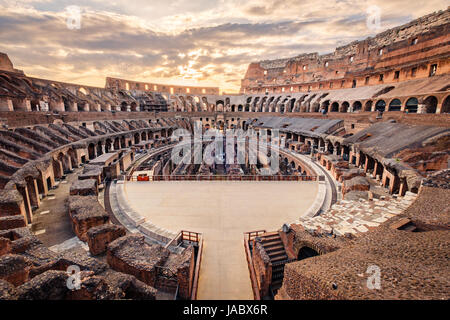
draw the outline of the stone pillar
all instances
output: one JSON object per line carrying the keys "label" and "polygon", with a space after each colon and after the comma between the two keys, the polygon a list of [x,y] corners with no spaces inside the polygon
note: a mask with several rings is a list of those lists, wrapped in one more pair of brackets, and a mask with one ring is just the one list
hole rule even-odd
{"label": "stone pillar", "polygon": [[0,100],[0,111],[12,111],[14,110],[12,100],[10,98],[6,97],[1,97]]}
{"label": "stone pillar", "polygon": [[25,214],[25,218],[27,222],[27,224],[31,224],[32,222],[32,214],[31,205],[27,188],[25,187],[17,187],[19,192],[21,193],[24,201],[24,205],[25,211],[24,209]]}
{"label": "stone pillar", "polygon": [[30,201],[31,206],[39,208],[38,207],[40,206],[39,191],[38,193],[37,181],[34,179],[26,181],[27,185],[27,189]]}
{"label": "stone pillar", "polygon": [[374,162],[374,167],[372,175],[373,178],[376,178],[378,166],[378,164],[379,166],[378,161],[374,160],[375,164]]}
{"label": "stone pillar", "polygon": [[65,111],[64,103],[63,101],[57,102],[50,101],[50,110],[53,111],[58,111],[62,112]]}
{"label": "stone pillar", "polygon": [[[0,190],[0,217],[16,215],[22,215],[25,219],[25,221],[28,221],[25,206],[25,200],[21,194],[21,193],[16,190]],[[7,193],[7,195],[3,193]]]}
{"label": "stone pillar", "polygon": [[[40,193],[44,196],[47,196],[48,192],[48,188],[46,179],[45,178],[45,177],[41,171],[39,171],[39,180],[40,180],[42,184],[41,185],[40,191],[39,188],[38,189]],[[40,183],[38,183],[38,187],[39,186]]]}
{"label": "stone pillar", "polygon": [[16,98],[13,103],[14,107],[14,111],[31,111],[31,105],[30,100],[25,98],[24,99]]}
{"label": "stone pillar", "polygon": [[370,157],[366,156],[364,167],[364,172],[366,173],[368,172],[369,158]]}

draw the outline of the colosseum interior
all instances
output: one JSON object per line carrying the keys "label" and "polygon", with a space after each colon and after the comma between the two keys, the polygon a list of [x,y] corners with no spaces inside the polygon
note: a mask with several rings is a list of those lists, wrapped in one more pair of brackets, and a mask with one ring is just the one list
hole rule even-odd
{"label": "colosseum interior", "polygon": [[[304,53],[291,58],[249,63],[238,94],[220,94],[220,88],[176,86],[107,77],[105,87],[84,86],[28,76],[13,65],[14,56],[0,55],[0,300],[218,300],[439,299],[449,300],[450,190],[450,9],[432,13],[369,38],[343,45],[330,54]],[[365,286],[372,266],[381,269],[381,289]],[[75,289],[66,284],[75,271],[81,278]],[[178,164],[172,155],[181,146],[181,160]],[[278,163],[278,172],[270,172],[269,163]],[[213,162],[201,157],[209,153]],[[226,136],[230,131],[243,136]],[[243,153],[235,152],[243,144]]]}

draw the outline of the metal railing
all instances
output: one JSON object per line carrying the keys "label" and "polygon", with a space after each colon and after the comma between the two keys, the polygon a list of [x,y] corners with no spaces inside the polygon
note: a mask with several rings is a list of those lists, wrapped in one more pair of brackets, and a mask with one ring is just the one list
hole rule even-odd
{"label": "metal railing", "polygon": [[[140,182],[163,181],[317,181],[317,176],[287,175],[210,175],[206,176],[200,175],[155,175],[151,176],[148,176],[148,180],[139,180]],[[126,177],[127,181],[138,181],[138,177],[129,175]]]}

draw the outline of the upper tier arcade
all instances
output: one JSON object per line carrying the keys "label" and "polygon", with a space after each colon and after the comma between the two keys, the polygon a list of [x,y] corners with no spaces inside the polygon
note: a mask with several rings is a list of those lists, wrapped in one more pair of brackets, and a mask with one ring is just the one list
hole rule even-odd
{"label": "upper tier arcade", "polygon": [[449,72],[449,34],[450,8],[424,16],[409,23],[383,32],[375,36],[337,48],[333,53],[321,55],[314,53],[302,54],[292,58],[262,61],[251,63],[241,84],[241,93],[254,94],[294,92],[307,92],[319,90],[330,90],[387,84],[394,84],[408,80],[419,79],[445,74]]}

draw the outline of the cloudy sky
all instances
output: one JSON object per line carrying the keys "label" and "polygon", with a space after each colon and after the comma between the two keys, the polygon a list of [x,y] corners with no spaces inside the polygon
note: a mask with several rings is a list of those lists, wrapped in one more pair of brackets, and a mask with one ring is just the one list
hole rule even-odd
{"label": "cloudy sky", "polygon": [[[22,1],[0,0],[0,52],[6,52],[16,67],[25,71],[27,75],[103,87],[107,76],[126,78],[132,80],[189,85],[207,85],[220,86],[225,92],[237,92],[249,62],[266,59],[283,58],[309,52],[329,53],[336,47],[358,39],[362,39],[434,11],[446,9],[449,4],[449,0],[326,0],[126,0],[26,0]],[[377,8],[381,14],[379,29],[373,18]],[[81,19],[76,19],[79,11]]]}

